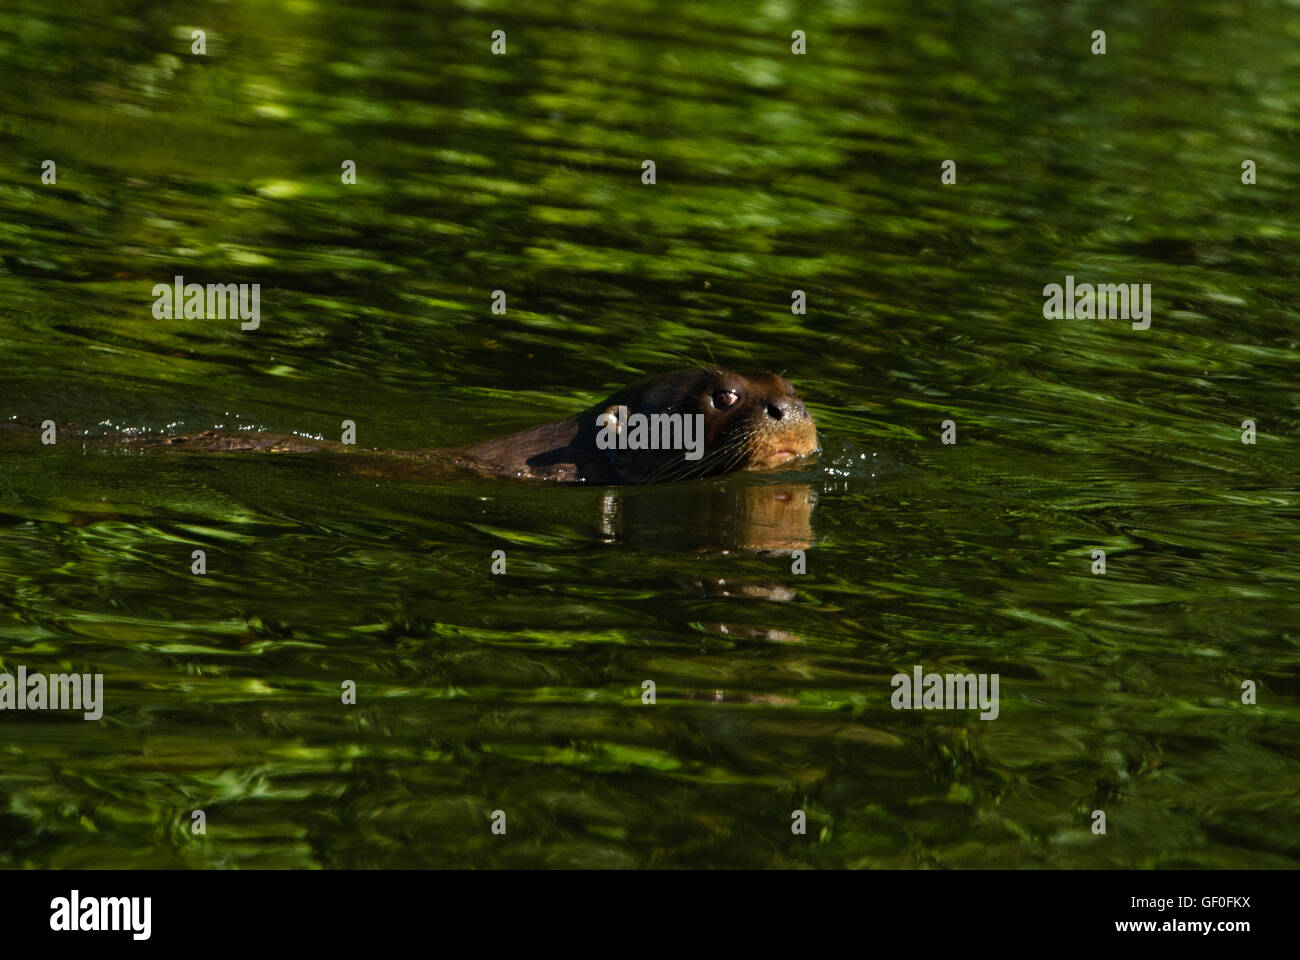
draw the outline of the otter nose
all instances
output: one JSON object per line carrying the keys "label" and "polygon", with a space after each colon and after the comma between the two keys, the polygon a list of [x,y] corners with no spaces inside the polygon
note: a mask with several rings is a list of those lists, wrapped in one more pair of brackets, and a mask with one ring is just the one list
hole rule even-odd
{"label": "otter nose", "polygon": [[788,397],[769,397],[766,404],[766,413],[773,420],[780,421],[788,417],[797,419],[806,412],[801,401],[796,398]]}

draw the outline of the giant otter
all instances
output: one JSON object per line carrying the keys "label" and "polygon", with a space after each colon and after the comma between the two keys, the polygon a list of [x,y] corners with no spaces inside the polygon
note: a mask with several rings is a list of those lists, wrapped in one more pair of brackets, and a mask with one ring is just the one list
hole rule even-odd
{"label": "giant otter", "polygon": [[[555,482],[607,484],[642,484],[714,476],[741,470],[771,468],[818,450],[815,422],[787,380],[767,370],[742,374],[710,367],[671,372],[623,389],[578,415],[463,448],[407,451],[365,450],[333,441],[252,431],[207,430],[185,435],[136,435],[115,440],[118,447],[165,448],[196,452],[330,452],[344,454],[358,472],[410,476],[433,465],[449,464],[484,473]],[[672,449],[637,447],[638,415],[662,427],[668,422],[652,418],[674,416],[685,431],[657,433],[654,426],[640,433],[680,442]],[[682,440],[692,441],[694,449],[681,449]],[[684,418],[701,417],[688,426]],[[698,434],[688,427],[701,425]]]}
{"label": "giant otter", "polygon": [[[605,484],[654,483],[777,466],[818,449],[814,420],[787,380],[768,371],[740,374],[718,369],[689,369],[662,375],[626,388],[576,416],[448,453],[466,465],[494,473],[532,479]],[[699,450],[602,448],[602,432],[607,447],[611,432],[625,442],[634,431],[638,414],[651,424],[666,424],[654,418],[675,415],[690,417],[701,414],[703,433]]]}

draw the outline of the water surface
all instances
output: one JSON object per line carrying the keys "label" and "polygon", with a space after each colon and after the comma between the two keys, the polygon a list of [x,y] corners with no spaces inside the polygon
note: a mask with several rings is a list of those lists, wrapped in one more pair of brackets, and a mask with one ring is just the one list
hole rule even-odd
{"label": "water surface", "polygon": [[[684,2],[212,3],[12,2],[0,15],[0,418],[90,425],[91,432],[248,427],[335,437],[350,418],[362,445],[397,449],[459,445],[571,413],[632,380],[692,362],[772,368],[793,379],[816,416],[825,448],[817,462],[779,473],[630,491],[348,475],[308,456],[141,457],[14,427],[0,437],[0,665],[105,674],[105,714],[93,723],[60,713],[0,713],[0,864],[7,867],[736,866],[789,867],[1295,867],[1300,859],[1297,504],[1296,115],[1300,105],[1300,11],[1293,3],[1154,2],[1120,10],[1109,4]],[[890,677],[915,668],[1000,675],[1000,716],[892,710]],[[261,283],[262,324],[152,317],[152,285],[179,275],[197,282]],[[1152,284],[1153,322],[1044,319],[1042,288],[1065,279]],[[488,832],[491,811],[507,811],[507,836]],[[808,55],[790,54],[791,30],[807,32]],[[1107,55],[1089,54],[1094,29],[1107,30]],[[807,811],[808,835],[790,834],[794,809]],[[205,56],[189,52],[194,28],[207,30]],[[189,833],[194,809],[207,813],[207,836]],[[508,54],[490,54],[494,29],[506,30]],[[194,549],[208,555],[206,576],[189,572]]]}

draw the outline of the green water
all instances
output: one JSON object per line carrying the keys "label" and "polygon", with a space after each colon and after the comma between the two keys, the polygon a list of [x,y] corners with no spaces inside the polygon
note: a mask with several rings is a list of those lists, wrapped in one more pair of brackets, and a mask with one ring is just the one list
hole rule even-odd
{"label": "green water", "polygon": [[[0,418],[117,428],[244,426],[333,437],[350,418],[362,445],[397,449],[464,444],[568,414],[634,379],[698,361],[783,370],[817,417],[824,452],[795,471],[637,490],[548,487],[497,480],[348,476],[309,456],[146,456],[106,453],[66,430],[51,448],[28,429],[0,430],[0,669],[104,674],[104,715],[0,712],[0,867],[711,866],[924,867],[1294,867],[1300,864],[1300,619],[1296,601],[1300,388],[1296,294],[1300,9],[1294,3],[690,2],[221,3],[13,0],[0,15]],[[152,286],[180,274],[192,282],[261,283],[261,328],[208,319],[154,320]],[[891,676],[914,670],[999,674],[1000,715],[891,709]],[[1119,319],[1044,319],[1042,288],[1069,276],[1153,286],[1150,329]],[[1093,30],[1107,30],[1107,54],[1089,53]],[[206,29],[206,55],[191,54],[192,29]],[[807,55],[791,55],[793,29],[807,32]],[[207,575],[190,573],[194,549],[207,551]],[[807,835],[791,834],[791,811],[806,811]],[[506,30],[507,54],[489,52],[494,29]]]}

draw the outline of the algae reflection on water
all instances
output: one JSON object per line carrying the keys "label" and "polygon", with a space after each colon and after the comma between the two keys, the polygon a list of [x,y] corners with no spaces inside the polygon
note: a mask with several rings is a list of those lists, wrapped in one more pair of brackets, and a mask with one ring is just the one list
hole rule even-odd
{"label": "algae reflection on water", "polygon": [[[102,0],[62,8],[21,0],[0,11],[0,358],[0,416],[8,423],[86,424],[92,433],[245,427],[329,437],[351,419],[363,445],[395,450],[459,446],[574,413],[641,376],[700,362],[771,369],[791,379],[817,419],[822,458],[797,471],[622,491],[343,474],[313,457],[146,457],[0,429],[0,670],[104,675],[103,718],[0,713],[0,866],[15,867],[683,866],[944,867],[1296,867],[1300,768],[1297,697],[1297,347],[1294,117],[1300,105],[1300,11],[1288,4],[875,4],[502,3],[138,5]],[[1000,676],[998,718],[890,707],[891,678],[915,669]],[[261,286],[261,326],[152,314],[152,286],[175,278]],[[1044,316],[1043,287],[1066,281],[1151,284],[1151,323]],[[509,811],[507,837],[489,833],[491,811]],[[807,574],[791,575],[790,549],[806,552]],[[809,833],[791,834],[791,811],[804,810]]]}

